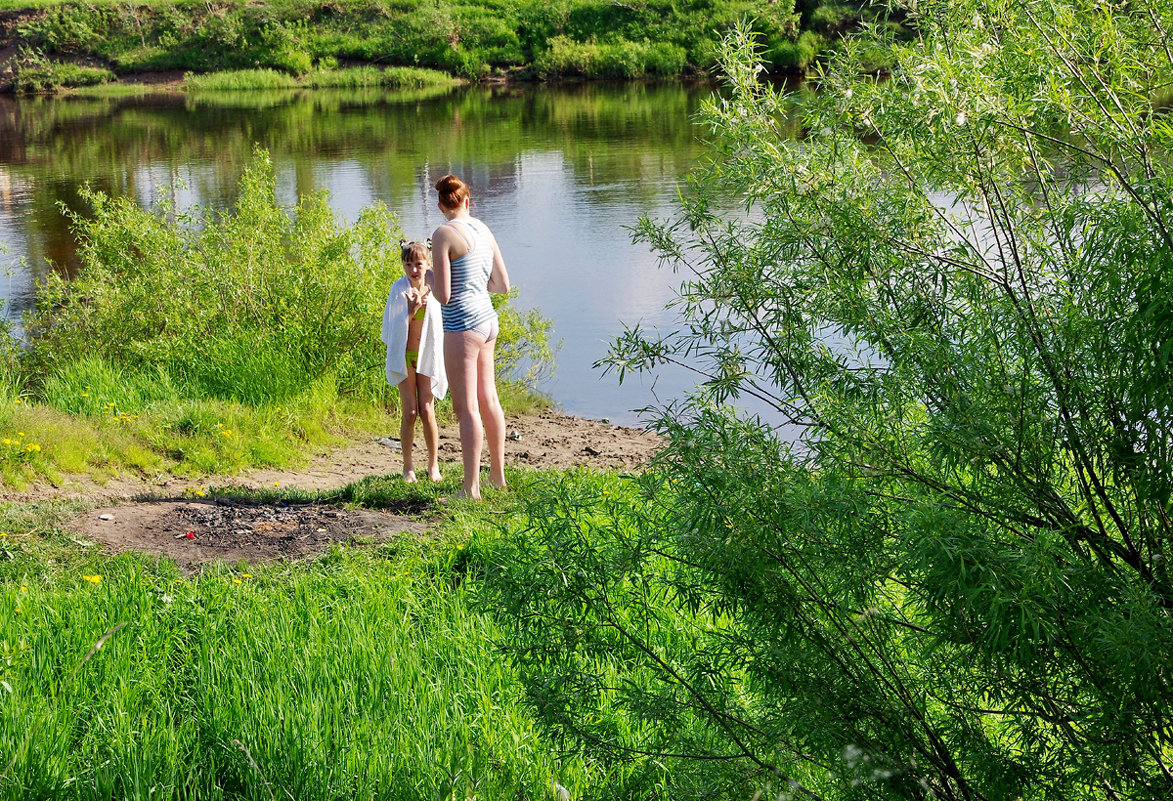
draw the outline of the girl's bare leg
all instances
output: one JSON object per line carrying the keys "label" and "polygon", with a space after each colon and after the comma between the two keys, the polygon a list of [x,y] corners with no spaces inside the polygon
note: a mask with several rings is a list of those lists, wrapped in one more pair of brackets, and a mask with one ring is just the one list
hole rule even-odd
{"label": "girl's bare leg", "polygon": [[484,434],[478,402],[477,377],[478,359],[483,340],[479,334],[464,332],[444,332],[444,354],[454,411],[458,418],[464,472],[462,495],[476,499],[480,499],[479,466]]}
{"label": "girl's bare leg", "polygon": [[409,482],[415,482],[416,478],[414,473],[413,458],[413,444],[415,423],[419,413],[418,400],[416,390],[416,373],[410,369],[408,376],[398,386],[401,402],[401,412],[400,441],[403,459],[403,471],[404,479]]}
{"label": "girl's bare leg", "polygon": [[417,395],[419,403],[419,414],[423,427],[424,436],[428,453],[428,475],[433,482],[442,480],[438,464],[439,433],[435,415],[434,402],[430,378],[426,376],[417,374]]}
{"label": "girl's bare leg", "polygon": [[499,488],[506,488],[506,481],[504,471],[504,448],[506,429],[504,416],[495,385],[495,349],[496,339],[483,343],[478,353],[477,372],[477,395],[481,418],[490,453],[490,483]]}

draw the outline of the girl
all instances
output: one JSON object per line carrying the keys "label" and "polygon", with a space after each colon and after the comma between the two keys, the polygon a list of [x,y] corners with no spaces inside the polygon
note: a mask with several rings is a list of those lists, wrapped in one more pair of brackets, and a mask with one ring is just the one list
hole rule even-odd
{"label": "girl", "polygon": [[382,327],[382,340],[386,346],[386,374],[388,382],[398,387],[402,408],[400,436],[404,464],[403,473],[406,482],[416,482],[412,451],[416,418],[421,418],[429,459],[428,474],[432,481],[442,480],[438,465],[438,432],[434,408],[434,399],[443,397],[448,389],[442,351],[443,342],[441,306],[431,293],[430,245],[419,242],[402,242],[401,258],[405,275],[392,285],[386,305]]}

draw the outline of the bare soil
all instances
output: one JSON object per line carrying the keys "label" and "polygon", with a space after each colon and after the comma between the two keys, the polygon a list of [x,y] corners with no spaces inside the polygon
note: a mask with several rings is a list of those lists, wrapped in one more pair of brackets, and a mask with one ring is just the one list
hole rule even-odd
{"label": "bare soil", "polygon": [[[381,437],[314,458],[301,469],[255,469],[236,475],[190,479],[168,475],[117,478],[103,485],[81,476],[59,487],[44,487],[22,493],[8,493],[3,500],[30,502],[52,498],[84,499],[98,506],[71,523],[70,530],[83,539],[103,544],[110,552],[137,551],[173,559],[187,574],[212,561],[256,563],[313,556],[335,543],[349,541],[377,542],[401,535],[426,536],[435,524],[425,507],[382,510],[356,510],[290,502],[264,503],[228,497],[192,497],[211,488],[236,487],[254,489],[331,490],[371,476],[401,476],[402,456],[397,439]],[[650,432],[550,412],[508,419],[506,450],[507,465],[545,469],[563,469],[576,466],[637,470],[660,448],[660,440]],[[440,453],[441,471],[460,460],[459,436],[454,425],[441,430]],[[427,465],[417,438],[416,465]]]}

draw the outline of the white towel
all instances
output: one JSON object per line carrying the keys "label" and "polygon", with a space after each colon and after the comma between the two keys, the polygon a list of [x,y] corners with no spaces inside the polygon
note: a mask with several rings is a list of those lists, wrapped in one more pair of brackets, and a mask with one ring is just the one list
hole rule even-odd
{"label": "white towel", "polygon": [[[396,386],[408,377],[405,355],[409,322],[409,308],[405,292],[411,287],[406,275],[394,283],[389,294],[383,318],[381,338],[387,347],[386,362],[386,376],[389,383]],[[446,395],[448,383],[444,366],[443,351],[442,312],[440,302],[429,292],[419,347],[417,373],[430,377],[433,396],[438,399]]]}

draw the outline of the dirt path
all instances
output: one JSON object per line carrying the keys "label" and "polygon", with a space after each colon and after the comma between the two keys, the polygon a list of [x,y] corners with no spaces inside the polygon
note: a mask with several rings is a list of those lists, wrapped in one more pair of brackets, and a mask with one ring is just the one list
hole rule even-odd
{"label": "dirt path", "polygon": [[[226,497],[201,497],[206,488],[228,487],[330,490],[370,476],[399,476],[403,458],[395,440],[379,437],[314,459],[302,469],[252,470],[240,474],[191,480],[172,476],[118,478],[102,485],[80,477],[59,486],[7,494],[1,499],[26,503],[53,498],[86,499],[98,505],[68,526],[82,540],[100,544],[112,552],[132,550],[173,559],[185,573],[193,573],[208,562],[253,563],[310,556],[337,542],[355,540],[375,542],[400,534],[426,535],[432,525],[419,517],[427,509],[410,507],[387,510],[352,510],[312,504],[262,503]],[[646,462],[659,447],[659,439],[646,431],[550,413],[508,419],[507,465],[557,469],[581,465],[601,468],[634,469]],[[460,459],[456,426],[443,428],[440,443],[441,468]]]}

